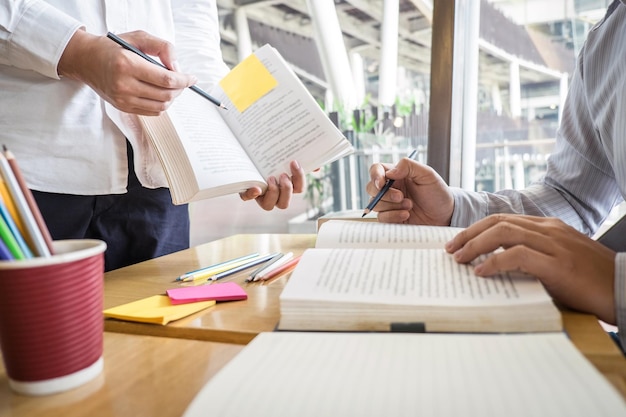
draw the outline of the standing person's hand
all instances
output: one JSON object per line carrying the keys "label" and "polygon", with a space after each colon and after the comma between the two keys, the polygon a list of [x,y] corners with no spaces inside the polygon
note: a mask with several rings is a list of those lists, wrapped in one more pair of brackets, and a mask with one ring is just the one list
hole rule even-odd
{"label": "standing person's hand", "polygon": [[134,53],[125,49],[105,36],[98,36],[88,33],[83,30],[78,30],[71,39],[63,53],[58,65],[58,74],[81,82],[89,86],[105,100],[120,110],[129,113],[145,115],[157,115],[168,108],[174,98],[178,96],[183,89],[196,83],[197,79],[193,76],[178,72],[173,44],[142,31],[130,32],[119,36],[146,54],[158,57],[168,70],[151,63]]}
{"label": "standing person's hand", "polygon": [[301,193],[304,191],[306,182],[305,173],[297,161],[290,162],[291,176],[285,173],[281,174],[279,178],[271,177],[267,180],[268,186],[264,194],[261,189],[254,187],[239,195],[245,201],[255,199],[258,205],[265,210],[271,210],[275,207],[282,209],[288,208],[293,193]]}
{"label": "standing person's hand", "polygon": [[488,276],[507,271],[521,271],[536,276],[544,285],[553,298],[572,308],[594,314],[606,323],[615,323],[614,278],[616,253],[601,244],[582,234],[558,219],[509,214],[499,214],[489,216],[475,223],[460,233],[446,245],[446,250],[454,254],[454,258],[461,263],[470,262],[480,255],[490,253],[499,248],[505,249],[488,256],[484,262],[475,266],[475,272],[480,276]]}
{"label": "standing person's hand", "polygon": [[452,194],[447,185],[443,180],[432,168],[408,158],[403,158],[395,167],[387,164],[375,164],[370,167],[370,181],[366,187],[367,193],[374,197],[384,185],[387,179],[391,179],[395,181],[393,185],[377,204],[373,211],[378,211],[378,221],[389,223],[425,224],[449,226],[454,208],[454,200]]}

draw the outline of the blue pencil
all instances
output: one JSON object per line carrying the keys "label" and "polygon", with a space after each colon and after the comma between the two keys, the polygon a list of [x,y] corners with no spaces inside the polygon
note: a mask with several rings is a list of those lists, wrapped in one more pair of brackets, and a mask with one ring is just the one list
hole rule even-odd
{"label": "blue pencil", "polygon": [[31,259],[33,256],[32,252],[29,247],[25,241],[16,224],[13,218],[9,212],[1,196],[0,197],[0,215],[4,220],[9,230],[14,237],[23,254],[25,259]]}
{"label": "blue pencil", "polygon": [[214,281],[236,273],[268,261],[279,254],[274,252],[273,254],[267,255],[251,261],[238,267],[231,269],[221,273],[216,274],[212,276],[207,279],[209,281]]}
{"label": "blue pencil", "polygon": [[3,239],[0,239],[0,260],[11,260],[15,259],[8,248]]}
{"label": "blue pencil", "polygon": [[193,278],[194,275],[200,274],[211,269],[215,269],[220,267],[224,267],[230,264],[235,264],[241,261],[257,257],[260,254],[256,253],[252,253],[247,255],[246,255],[215,264],[205,267],[188,272],[185,273],[177,277],[175,281],[186,281],[190,278]]}

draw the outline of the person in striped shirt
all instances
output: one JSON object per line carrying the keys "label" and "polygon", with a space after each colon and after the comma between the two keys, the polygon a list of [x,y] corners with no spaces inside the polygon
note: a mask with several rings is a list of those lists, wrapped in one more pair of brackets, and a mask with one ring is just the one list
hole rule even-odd
{"label": "person in striped shirt", "polygon": [[432,168],[406,158],[395,166],[372,164],[367,192],[374,196],[387,179],[395,179],[394,186],[376,206],[379,222],[443,225],[468,227],[447,244],[446,248],[458,262],[467,263],[498,248],[504,248],[475,266],[476,273],[484,277],[500,271],[521,270],[537,276],[556,300],[572,308],[589,313],[610,324],[617,324],[622,345],[626,347],[626,252],[616,252],[589,238],[595,233],[614,207],[624,201],[626,194],[626,58],[626,0],[615,0],[608,8],[605,17],[592,28],[579,55],[564,109],[554,151],[549,158],[545,177],[522,190],[505,190],[493,193],[467,191],[448,186]]}

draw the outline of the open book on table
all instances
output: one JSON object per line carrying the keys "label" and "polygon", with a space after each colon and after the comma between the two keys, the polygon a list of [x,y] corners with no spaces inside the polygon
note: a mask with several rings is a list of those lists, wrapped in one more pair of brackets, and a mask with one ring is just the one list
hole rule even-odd
{"label": "open book on table", "polygon": [[534,277],[520,273],[508,273],[486,278],[475,276],[472,265],[458,264],[442,245],[462,229],[448,227],[418,226],[349,221],[328,221],[320,227],[315,248],[306,250],[280,296],[280,319],[278,328],[282,330],[480,332],[533,332],[562,330],[561,314],[540,282]]}
{"label": "open book on table", "polygon": [[481,417],[494,416],[606,417],[626,415],[626,404],[618,392],[574,346],[564,333],[511,334],[417,334],[272,332],[262,333],[253,340],[205,385],[188,407],[183,417],[196,417],[212,415],[223,417],[238,416],[272,417],[279,416],[317,417],[376,416],[462,416]]}
{"label": "open book on table", "polygon": [[229,109],[222,109],[189,89],[185,90],[161,116],[139,116],[144,130],[156,150],[168,180],[173,202],[179,204],[243,191],[253,186],[267,188],[266,179],[284,172],[290,174],[289,163],[296,159],[307,173],[353,152],[351,144],[333,124],[277,51],[269,45],[265,45],[232,69],[209,93]]}

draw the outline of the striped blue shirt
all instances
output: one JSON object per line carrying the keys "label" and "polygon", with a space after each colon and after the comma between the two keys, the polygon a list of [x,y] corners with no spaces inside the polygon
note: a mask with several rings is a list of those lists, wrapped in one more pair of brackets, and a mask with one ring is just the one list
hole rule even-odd
{"label": "striped blue shirt", "polygon": [[[451,225],[464,227],[488,215],[501,212],[557,217],[587,235],[592,235],[606,218],[613,207],[625,200],[626,192],[626,0],[616,0],[609,8],[605,17],[592,28],[578,57],[576,70],[573,75],[554,151],[549,158],[545,178],[523,190],[505,190],[495,193],[473,192],[453,188],[455,207]],[[626,253],[619,253],[616,258],[615,273],[615,289],[617,322],[622,344],[626,347]]]}

